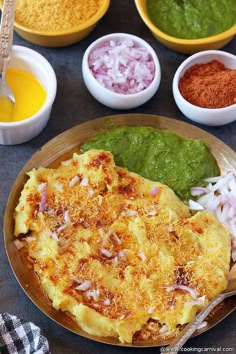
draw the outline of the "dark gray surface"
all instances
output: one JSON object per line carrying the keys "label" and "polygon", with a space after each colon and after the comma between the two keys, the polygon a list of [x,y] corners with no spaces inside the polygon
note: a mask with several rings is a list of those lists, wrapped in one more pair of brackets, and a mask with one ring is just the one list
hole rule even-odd
{"label": "dark gray surface", "polygon": [[[0,224],[1,228],[0,249],[0,312],[6,311],[31,321],[43,329],[44,334],[48,338],[52,354],[108,354],[159,353],[159,348],[139,349],[125,348],[108,346],[84,339],[66,330],[49,319],[29,300],[16,281],[9,265],[4,247],[2,230],[5,205],[14,180],[25,163],[39,147],[63,131],[85,121],[108,115],[123,113],[105,107],[94,100],[84,86],[81,74],[81,64],[83,53],[90,43],[99,37],[112,32],[127,32],[138,35],[151,44],[158,54],[162,71],[162,80],[157,94],[147,103],[137,109],[125,112],[134,113],[158,114],[192,123],[180,113],[174,102],[171,89],[173,76],[177,68],[187,56],[170,50],[158,43],[141,20],[132,1],[120,0],[112,0],[110,9],[90,36],[74,46],[56,49],[40,47],[32,44],[15,35],[14,44],[23,45],[35,49],[47,58],[55,69],[58,81],[58,90],[57,95],[49,122],[41,134],[30,142],[17,146],[0,146]],[[232,347],[236,352],[236,313],[234,313],[208,332],[189,341],[184,350],[188,352],[210,352],[203,348],[218,348],[218,353],[223,353],[225,348]],[[236,122],[220,127],[201,127],[222,140],[236,151]],[[236,54],[236,38],[222,50]]]}

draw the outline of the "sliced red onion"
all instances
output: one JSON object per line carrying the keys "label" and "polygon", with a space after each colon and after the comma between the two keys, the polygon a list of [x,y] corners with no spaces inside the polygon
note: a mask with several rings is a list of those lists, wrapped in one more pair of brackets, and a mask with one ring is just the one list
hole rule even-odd
{"label": "sliced red onion", "polygon": [[218,190],[222,187],[226,185],[228,185],[226,184],[230,182],[229,181],[233,178],[233,174],[231,173],[230,173],[226,174],[227,175],[221,177],[216,183],[216,184],[212,186],[211,190],[213,191],[217,191]]}
{"label": "sliced red onion", "polygon": [[197,202],[203,206],[205,206],[210,199],[212,199],[213,195],[214,197],[214,192],[210,192],[201,196],[200,197],[197,201]]}
{"label": "sliced red onion", "polygon": [[69,187],[72,188],[80,179],[78,175],[76,175],[70,180],[69,185]]}
{"label": "sliced red onion", "polygon": [[194,300],[197,299],[198,293],[196,290],[190,287],[183,285],[175,284],[169,287],[166,287],[166,291],[169,292],[176,290],[182,290],[190,293],[191,296]]}
{"label": "sliced red onion", "polygon": [[83,291],[87,291],[90,287],[91,289],[92,284],[91,281],[87,280],[85,281],[84,281],[79,285],[76,287],[75,288],[76,290]]}
{"label": "sliced red onion", "polygon": [[202,296],[202,297],[195,299],[194,300],[185,302],[185,304],[183,305],[187,306],[202,305],[204,304],[205,300],[205,296]]}
{"label": "sliced red onion", "polygon": [[[204,208],[211,211],[220,222],[228,229],[231,234],[233,238],[236,238],[236,223],[233,221],[236,215],[236,175],[230,170],[226,175],[209,178],[204,181],[210,182],[205,193],[201,195],[195,203],[199,204]],[[192,187],[196,190],[202,187]],[[190,205],[193,205],[192,201],[189,201]],[[201,210],[196,207],[196,208],[192,210]]]}
{"label": "sliced red onion", "polygon": [[205,178],[203,181],[210,183],[215,183],[222,177],[220,176],[217,176],[213,177]]}
{"label": "sliced red onion", "polygon": [[205,209],[201,204],[190,199],[188,203],[190,209],[193,210],[200,211]]}
{"label": "sliced red onion", "polygon": [[209,192],[209,189],[208,188],[200,187],[192,187],[191,190],[191,195],[195,196],[199,196],[201,195]]}

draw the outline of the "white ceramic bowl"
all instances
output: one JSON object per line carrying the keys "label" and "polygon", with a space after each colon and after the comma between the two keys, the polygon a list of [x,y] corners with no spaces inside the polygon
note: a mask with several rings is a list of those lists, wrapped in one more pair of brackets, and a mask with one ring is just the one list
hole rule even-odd
{"label": "white ceramic bowl", "polygon": [[185,99],[181,94],[178,87],[180,78],[183,76],[187,69],[196,64],[204,64],[209,62],[213,60],[217,60],[223,63],[227,68],[236,70],[236,56],[227,52],[222,51],[218,50],[207,50],[195,54],[187,58],[179,67],[176,72],[174,76],[172,88],[175,101],[178,107],[184,115],[193,121],[202,124],[210,126],[219,126],[227,124],[232,122],[236,120],[236,104],[231,105],[223,108],[211,109],[207,108],[203,108],[192,104]]}
{"label": "white ceramic bowl", "polygon": [[[114,109],[129,109],[137,107],[143,104],[149,100],[156,92],[159,86],[161,78],[161,71],[159,61],[157,56],[154,50],[147,42],[140,38],[136,36],[130,34],[124,33],[112,33],[114,34],[109,34],[102,37],[93,42],[87,49],[84,54],[82,64],[82,72],[84,81],[87,88],[94,98],[104,105]],[[103,43],[112,40],[116,41],[119,40],[126,40],[129,39],[139,46],[147,49],[151,56],[154,62],[155,68],[155,75],[153,80],[149,86],[142,91],[137,93],[131,94],[126,94],[118,93],[111,91],[103,86],[97,81],[89,67],[88,61],[90,54],[96,47],[100,47]]]}
{"label": "white ceramic bowl", "polygon": [[27,71],[33,74],[43,86],[46,91],[47,97],[41,109],[34,115],[24,120],[13,122],[0,122],[0,144],[5,145],[11,145],[20,144],[30,140],[39,134],[43,130],[47,123],[50,116],[52,106],[56,95],[57,83],[55,72],[50,64],[42,55],[35,51],[26,47],[14,45],[12,51],[12,56],[9,65],[11,67]]}

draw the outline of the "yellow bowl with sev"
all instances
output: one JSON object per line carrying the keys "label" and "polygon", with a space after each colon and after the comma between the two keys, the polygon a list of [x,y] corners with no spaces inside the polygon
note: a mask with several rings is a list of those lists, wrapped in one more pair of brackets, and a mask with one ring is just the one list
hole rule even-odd
{"label": "yellow bowl with sev", "polygon": [[[39,0],[35,1],[27,0],[16,0],[15,27],[15,31],[23,38],[31,42],[42,46],[53,47],[57,47],[66,46],[78,42],[88,35],[107,11],[110,4],[110,0],[83,0],[79,2],[74,0],[61,0],[52,2],[47,0]],[[3,0],[0,0],[0,5],[2,8]]]}

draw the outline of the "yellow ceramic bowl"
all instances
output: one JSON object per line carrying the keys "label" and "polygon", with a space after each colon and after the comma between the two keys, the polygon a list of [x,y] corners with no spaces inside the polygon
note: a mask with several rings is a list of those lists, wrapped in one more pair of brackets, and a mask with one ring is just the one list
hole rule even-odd
{"label": "yellow ceramic bowl", "polygon": [[135,0],[136,7],[142,19],[147,26],[151,31],[156,38],[163,44],[168,47],[176,51],[188,54],[190,54],[205,50],[219,49],[226,45],[236,34],[236,25],[235,25],[226,31],[214,36],[198,39],[183,39],[170,36],[163,32],[154,25],[150,19],[147,12],[146,5],[146,0]]}
{"label": "yellow ceramic bowl", "polygon": [[[42,46],[51,47],[60,47],[69,45],[75,43],[79,41],[88,35],[94,28],[98,22],[106,12],[110,4],[110,0],[102,0],[99,8],[95,15],[85,22],[79,25],[65,30],[51,31],[46,31],[34,30],[30,28],[23,26],[15,21],[14,27],[16,32],[22,37],[27,40],[31,42]],[[4,0],[0,0],[1,8]]]}

